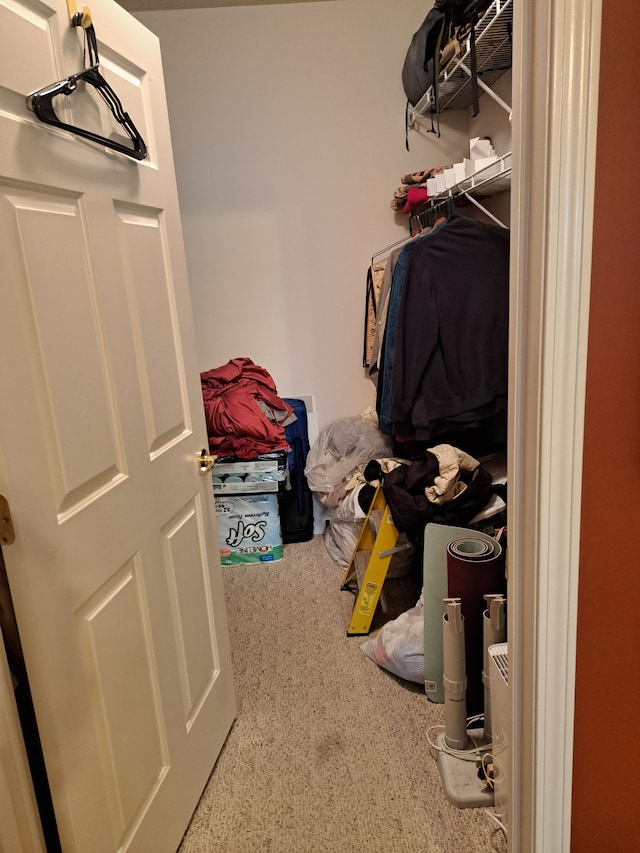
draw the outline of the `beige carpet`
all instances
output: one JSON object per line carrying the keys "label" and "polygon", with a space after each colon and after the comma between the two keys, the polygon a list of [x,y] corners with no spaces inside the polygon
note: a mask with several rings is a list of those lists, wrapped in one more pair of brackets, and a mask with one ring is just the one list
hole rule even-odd
{"label": "beige carpet", "polygon": [[182,843],[179,853],[477,853],[505,853],[505,837],[482,809],[458,809],[446,800],[436,762],[425,735],[428,727],[442,722],[442,706],[428,702],[422,686],[401,680],[379,668],[358,649],[364,638],[347,637],[346,630],[354,599],[348,591],[339,591],[343,573],[328,556],[321,536],[310,542],[285,546],[285,556],[279,563],[224,569],[238,709],[237,718]]}

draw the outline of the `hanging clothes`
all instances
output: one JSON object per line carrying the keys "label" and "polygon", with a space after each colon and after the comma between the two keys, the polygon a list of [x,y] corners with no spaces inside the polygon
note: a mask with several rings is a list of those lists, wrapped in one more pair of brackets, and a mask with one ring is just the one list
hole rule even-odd
{"label": "hanging clothes", "polygon": [[375,331],[372,343],[368,369],[369,378],[377,385],[384,332],[386,324],[388,305],[394,269],[403,247],[398,247],[392,251],[386,260],[378,298]]}
{"label": "hanging clothes", "polygon": [[388,258],[383,258],[377,261],[373,260],[367,271],[366,306],[363,357],[363,367],[369,369],[372,362],[378,315],[380,308],[380,295],[382,282]]}
{"label": "hanging clothes", "polygon": [[397,321],[406,275],[407,250],[409,246],[431,237],[436,229],[445,222],[445,218],[440,218],[432,228],[426,228],[416,237],[399,251],[394,264],[387,304],[380,356],[380,369],[378,378],[377,409],[381,431],[387,435],[394,436],[394,431],[391,410],[392,378]]}
{"label": "hanging clothes", "polygon": [[414,439],[420,442],[432,442],[451,429],[476,427],[506,410],[508,345],[509,231],[497,225],[479,222],[455,213],[425,237],[414,240],[403,249],[396,265],[388,311],[384,342],[382,395],[379,401],[380,429],[399,439]]}
{"label": "hanging clothes", "polygon": [[367,295],[367,323],[369,314],[369,280],[374,283],[376,279],[373,271],[377,267],[379,278],[376,292],[377,298],[375,316],[375,330],[368,355],[368,361],[364,365],[372,382],[377,385],[381,363],[383,343],[387,320],[387,315],[390,296],[396,264],[404,246],[410,241],[430,233],[432,229],[446,220],[442,217],[436,221],[415,230],[408,236],[389,246],[373,258],[385,255],[383,259],[376,262],[373,260],[368,272]]}

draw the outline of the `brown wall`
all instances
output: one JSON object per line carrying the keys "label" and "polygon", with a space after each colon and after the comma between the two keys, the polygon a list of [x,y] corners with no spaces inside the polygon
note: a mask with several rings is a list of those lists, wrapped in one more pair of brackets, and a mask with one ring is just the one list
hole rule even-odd
{"label": "brown wall", "polygon": [[635,853],[640,850],[640,146],[640,5],[637,0],[603,0],[602,40],[597,148],[592,284],[589,329],[578,618],[576,702],[571,853]]}

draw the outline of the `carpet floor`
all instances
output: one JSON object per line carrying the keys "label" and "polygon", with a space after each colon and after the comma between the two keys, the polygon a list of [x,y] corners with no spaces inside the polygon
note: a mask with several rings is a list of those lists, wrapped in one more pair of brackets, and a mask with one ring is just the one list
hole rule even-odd
{"label": "carpet floor", "polygon": [[[330,558],[320,535],[309,542],[285,546],[283,559],[277,563],[224,568],[224,575],[238,714],[178,852],[181,853],[506,853],[505,836],[483,808],[457,808],[446,799],[427,729],[443,723],[443,706],[428,702],[422,685],[401,679],[381,669],[358,648],[365,638],[347,637],[346,630],[355,597],[340,588],[343,573]],[[419,580],[415,590],[405,584],[405,610],[414,605],[420,592]],[[390,617],[380,609],[378,624]]]}

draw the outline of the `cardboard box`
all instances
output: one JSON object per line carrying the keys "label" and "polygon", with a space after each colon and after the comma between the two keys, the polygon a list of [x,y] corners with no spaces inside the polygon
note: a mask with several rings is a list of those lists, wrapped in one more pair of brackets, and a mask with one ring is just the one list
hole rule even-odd
{"label": "cardboard box", "polygon": [[264,493],[264,494],[224,495],[215,495],[216,518],[221,560],[222,566],[273,562],[281,560],[283,552],[277,494]]}

